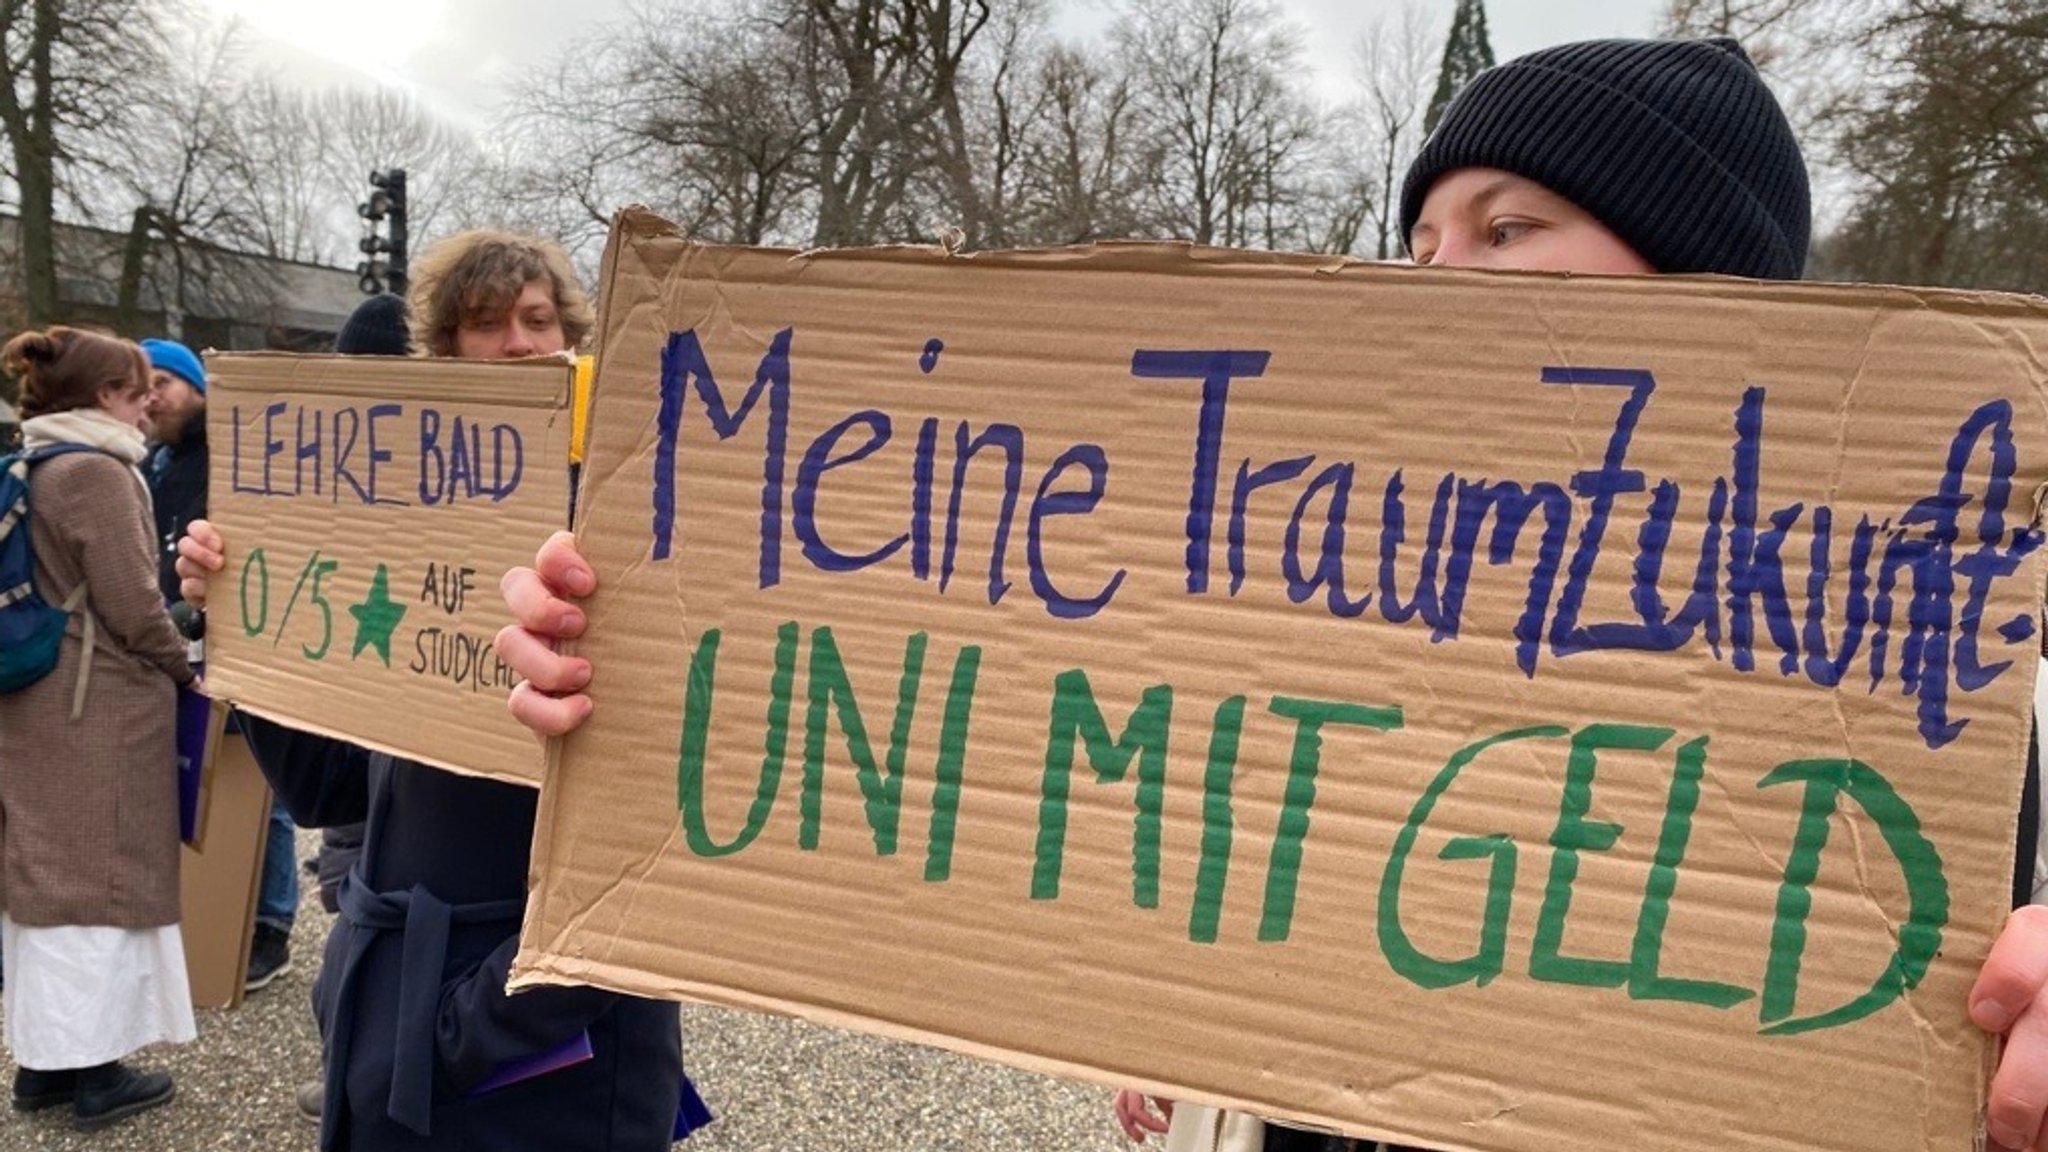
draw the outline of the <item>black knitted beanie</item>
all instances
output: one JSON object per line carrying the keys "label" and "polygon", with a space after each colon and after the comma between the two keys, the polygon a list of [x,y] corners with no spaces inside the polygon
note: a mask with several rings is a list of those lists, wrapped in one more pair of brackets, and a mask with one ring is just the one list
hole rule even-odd
{"label": "black knitted beanie", "polygon": [[403,356],[408,354],[410,341],[406,318],[407,306],[403,298],[394,294],[384,293],[367,298],[356,307],[337,336],[335,343],[335,352],[347,355],[372,355]]}
{"label": "black knitted beanie", "polygon": [[1738,43],[1721,39],[1669,41],[1612,40],[1572,43],[1534,52],[1480,73],[1455,99],[1407,173],[1402,196],[1402,237],[1407,243],[1429,188],[1445,173],[1465,167],[1494,167],[1535,181],[1586,210],[1663,273],[1717,273],[1771,279],[1797,279],[1803,270],[1810,232],[1809,185],[1800,149],[1780,107]]}

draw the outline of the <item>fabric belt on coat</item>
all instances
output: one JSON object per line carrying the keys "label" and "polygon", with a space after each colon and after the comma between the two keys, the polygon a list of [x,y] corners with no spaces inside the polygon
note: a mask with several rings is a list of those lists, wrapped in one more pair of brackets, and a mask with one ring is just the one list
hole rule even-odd
{"label": "fabric belt on coat", "polygon": [[[343,878],[338,893],[340,913],[353,929],[335,986],[334,1033],[326,1045],[328,1085],[344,1085],[356,1026],[361,965],[370,947],[384,933],[402,931],[400,973],[392,1058],[392,1079],[387,1109],[388,1118],[423,1137],[430,1134],[439,1004],[451,927],[520,920],[524,901],[515,899],[451,905],[418,884],[405,891],[382,893],[371,891],[363,878],[360,864]],[[339,1108],[323,1108],[320,1148],[332,1152],[338,1132]],[[337,1099],[330,1086],[329,1101]]]}

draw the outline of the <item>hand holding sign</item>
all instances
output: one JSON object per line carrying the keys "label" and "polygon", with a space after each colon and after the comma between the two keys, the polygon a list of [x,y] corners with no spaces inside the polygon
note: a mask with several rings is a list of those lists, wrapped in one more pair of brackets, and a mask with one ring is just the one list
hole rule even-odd
{"label": "hand holding sign", "polygon": [[1174,1101],[1160,1097],[1151,1097],[1132,1090],[1121,1090],[1116,1095],[1114,1102],[1115,1120],[1127,1138],[1136,1143],[1144,1143],[1148,1134],[1164,1135],[1168,1131],[1174,1110]]}
{"label": "hand holding sign", "polygon": [[180,595],[185,601],[202,610],[206,607],[210,575],[221,570],[225,562],[225,543],[223,537],[209,520],[192,520],[177,546],[176,570],[180,578]]}
{"label": "hand holding sign", "polygon": [[2007,1042],[1994,1077],[1986,1113],[1987,1134],[1996,1146],[2012,1149],[2041,1148],[2038,1135],[2048,1094],[2048,908],[2028,906],[2017,909],[2005,924],[1970,995],[1970,1016],[1981,1028],[2006,1035]]}
{"label": "hand holding sign", "polygon": [[517,623],[500,630],[494,643],[499,654],[522,680],[507,701],[513,716],[540,737],[565,735],[590,716],[593,701],[583,691],[591,681],[590,661],[556,652],[555,643],[581,636],[587,623],[584,612],[566,598],[584,598],[596,590],[596,574],[576,550],[573,533],[561,532],[550,538],[537,553],[534,568],[518,567],[507,572],[500,584],[504,598]]}

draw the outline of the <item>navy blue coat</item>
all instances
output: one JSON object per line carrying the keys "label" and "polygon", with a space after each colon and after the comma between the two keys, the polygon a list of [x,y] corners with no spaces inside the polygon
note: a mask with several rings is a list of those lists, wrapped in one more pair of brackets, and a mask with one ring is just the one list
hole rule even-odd
{"label": "navy blue coat", "polygon": [[[321,1147],[402,1152],[467,1149],[525,1149],[660,1152],[672,1144],[684,1089],[678,1006],[587,988],[539,988],[508,998],[504,987],[523,911],[537,795],[529,788],[455,775],[245,716],[243,727],[263,771],[297,823],[308,827],[367,821],[363,857],[343,887],[343,913],[330,936],[314,999],[329,1065]],[[562,1049],[587,1034],[592,1058],[480,1094],[476,1087],[513,1066]]]}
{"label": "navy blue coat", "polygon": [[179,443],[161,448],[149,464],[154,519],[159,543],[159,583],[167,604],[180,600],[179,578],[175,570],[176,546],[191,522],[205,517],[207,504],[208,454],[203,412],[192,419]]}

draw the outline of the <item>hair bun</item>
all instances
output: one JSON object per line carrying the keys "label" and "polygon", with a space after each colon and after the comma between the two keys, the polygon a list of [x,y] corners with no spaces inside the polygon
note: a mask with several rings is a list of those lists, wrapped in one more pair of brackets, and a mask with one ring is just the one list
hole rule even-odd
{"label": "hair bun", "polygon": [[10,375],[27,380],[34,376],[34,368],[53,362],[58,354],[57,342],[49,333],[42,331],[31,331],[16,335],[0,352],[0,366]]}

